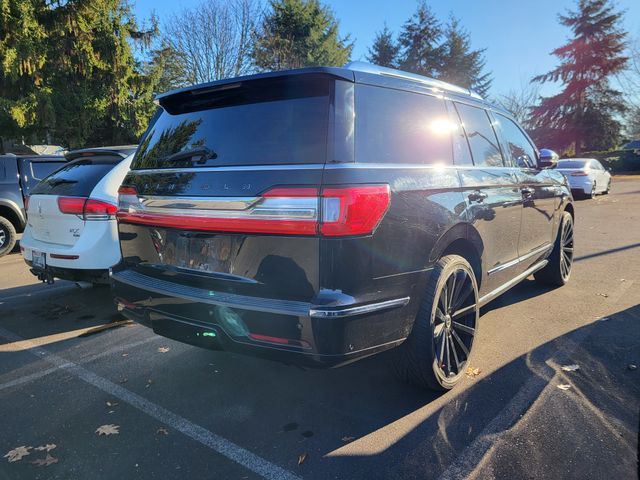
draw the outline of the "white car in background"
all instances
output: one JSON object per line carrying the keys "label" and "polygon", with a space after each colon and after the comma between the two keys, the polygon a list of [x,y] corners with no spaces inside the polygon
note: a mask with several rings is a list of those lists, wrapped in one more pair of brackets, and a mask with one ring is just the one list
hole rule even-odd
{"label": "white car in background", "polygon": [[108,283],[108,268],[119,262],[121,257],[116,220],[118,189],[129,169],[136,146],[124,146],[87,149],[70,152],[66,155],[69,162],[41,181],[30,193],[27,204],[27,225],[20,242],[21,251],[26,262],[31,268],[31,272],[44,282],[53,283],[55,278],[96,283]]}
{"label": "white car in background", "polygon": [[611,175],[602,165],[598,160],[586,158],[576,158],[572,159],[564,159],[558,160],[555,169],[564,174],[567,179],[574,196],[582,196],[592,198],[599,193],[608,194],[611,186]]}

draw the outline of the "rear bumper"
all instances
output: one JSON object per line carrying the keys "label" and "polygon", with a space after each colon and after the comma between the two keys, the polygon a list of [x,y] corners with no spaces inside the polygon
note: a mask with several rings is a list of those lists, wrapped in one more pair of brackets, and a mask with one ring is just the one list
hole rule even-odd
{"label": "rear bumper", "polygon": [[390,318],[398,316],[398,309],[403,310],[409,302],[409,297],[387,299],[363,305],[345,305],[337,307],[324,307],[296,301],[250,297],[223,292],[212,292],[147,276],[128,270],[111,273],[111,284],[119,310],[128,318],[152,328],[157,334],[183,342],[207,348],[241,353],[310,366],[337,366],[393,347],[404,341],[404,336],[385,328]]}
{"label": "rear bumper", "polygon": [[97,283],[108,283],[108,269],[75,269],[58,267],[47,265],[44,269],[37,267],[33,267],[33,263],[29,260],[25,260],[26,264],[30,267],[30,271],[33,275],[43,279],[48,278],[52,279],[55,278],[77,282],[85,281]]}
{"label": "rear bumper", "polygon": [[[28,262],[32,260],[32,250],[45,253],[47,265],[64,270],[101,270],[106,271],[112,266],[118,263],[121,259],[120,246],[118,240],[117,224],[115,220],[100,222],[93,222],[90,228],[86,227],[74,245],[65,245],[47,242],[34,238],[30,226],[27,227],[20,241],[23,258]],[[66,258],[56,258],[51,254],[61,256]],[[72,259],[67,257],[78,257]]]}

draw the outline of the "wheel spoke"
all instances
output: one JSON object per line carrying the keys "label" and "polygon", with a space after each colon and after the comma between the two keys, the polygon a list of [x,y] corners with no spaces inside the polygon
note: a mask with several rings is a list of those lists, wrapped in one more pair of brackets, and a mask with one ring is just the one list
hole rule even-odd
{"label": "wheel spoke", "polygon": [[440,324],[435,326],[434,329],[434,338],[438,339],[445,329],[445,327],[444,323],[442,323]]}
{"label": "wheel spoke", "polygon": [[444,358],[445,340],[444,336],[441,336],[440,347],[441,347],[439,357],[439,364],[442,369],[442,367]]}
{"label": "wheel spoke", "polygon": [[466,357],[468,359],[470,353],[468,349],[455,330],[452,330],[452,335],[453,337],[460,346]]}
{"label": "wheel spoke", "polygon": [[453,341],[451,336],[449,336],[450,347],[452,351],[454,359],[456,366],[456,373],[460,373],[460,362],[457,353],[454,341]]}
{"label": "wheel spoke", "polygon": [[457,284],[457,272],[456,270],[449,278],[448,282],[450,282],[450,286],[448,290],[448,308],[451,309],[453,308],[453,303],[455,296]]}
{"label": "wheel spoke", "polygon": [[472,336],[475,335],[475,329],[466,325],[460,323],[455,321],[452,321],[452,326],[459,330]]}
{"label": "wheel spoke", "polygon": [[444,341],[446,345],[446,349],[447,369],[450,374],[451,373],[451,369],[450,348],[449,337],[446,333],[444,336]]}
{"label": "wheel spoke", "polygon": [[436,312],[435,313],[436,319],[440,320],[440,322],[444,323],[445,321],[445,317],[444,313],[439,309],[441,308],[436,308]]}
{"label": "wheel spoke", "polygon": [[453,292],[450,306],[451,310],[455,310],[462,302],[460,299],[462,292],[466,289],[468,282],[468,276],[465,270],[460,270],[455,274],[456,278],[456,287]]}
{"label": "wheel spoke", "polygon": [[451,316],[453,320],[454,319],[459,318],[468,314],[476,310],[476,305],[475,303],[473,304],[468,306],[461,309],[457,311]]}
{"label": "wheel spoke", "polygon": [[447,282],[445,282],[442,288],[442,290],[439,298],[438,299],[438,306],[440,307],[441,311],[445,312],[448,310],[447,297]]}

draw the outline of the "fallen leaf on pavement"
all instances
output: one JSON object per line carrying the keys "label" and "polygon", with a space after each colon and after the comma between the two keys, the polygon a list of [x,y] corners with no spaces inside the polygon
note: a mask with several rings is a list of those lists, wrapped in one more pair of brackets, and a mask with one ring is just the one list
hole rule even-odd
{"label": "fallen leaf on pavement", "polygon": [[609,296],[609,295],[605,293],[597,293],[598,296],[603,296],[601,297],[608,298]]}
{"label": "fallen leaf on pavement", "polygon": [[167,429],[163,427],[161,427],[156,430],[156,434],[161,435],[168,435],[168,433],[169,433]]}
{"label": "fallen leaf on pavement", "polygon": [[145,386],[145,388],[149,388],[152,383],[153,383],[151,379],[150,378]]}
{"label": "fallen leaf on pavement", "polygon": [[570,364],[572,365],[565,365],[561,367],[563,371],[571,372],[574,371],[578,370],[580,368],[579,365],[575,364]]}
{"label": "fallen leaf on pavement", "polygon": [[37,459],[33,461],[30,462],[30,463],[40,467],[43,466],[48,466],[52,464],[58,463],[58,458],[54,457],[47,453],[46,457],[43,459]]}
{"label": "fallen leaf on pavement", "polygon": [[124,378],[120,380],[119,383],[122,384],[126,383],[129,380],[126,378]]}
{"label": "fallen leaf on pavement", "polygon": [[467,377],[471,378],[476,377],[481,373],[481,369],[479,368],[468,367],[466,371],[466,373]]}
{"label": "fallen leaf on pavement", "polygon": [[569,389],[570,389],[571,386],[568,384],[560,384],[556,386],[558,388],[565,391]]}
{"label": "fallen leaf on pavement", "polygon": [[112,407],[117,406],[118,404],[118,402],[113,402],[107,401],[106,404],[107,406]]}
{"label": "fallen leaf on pavement", "polygon": [[130,354],[127,353],[124,353],[123,352],[122,357],[126,357]]}
{"label": "fallen leaf on pavement", "polygon": [[308,458],[308,454],[307,453],[303,453],[299,455],[298,460],[298,465],[302,465],[306,460]]}
{"label": "fallen leaf on pavement", "polygon": [[355,440],[355,437],[349,436],[343,436],[341,440],[346,443],[347,443],[351,442]]}
{"label": "fallen leaf on pavement", "polygon": [[633,364],[629,364],[628,367],[629,370],[633,370],[632,371],[637,369],[637,365]]}
{"label": "fallen leaf on pavement", "polygon": [[48,452],[56,448],[58,446],[55,444],[45,444],[47,445],[35,447],[34,450],[37,451],[44,451]]}
{"label": "fallen leaf on pavement", "polygon": [[8,453],[4,455],[4,458],[8,458],[8,462],[15,462],[21,460],[25,456],[30,454],[29,450],[33,448],[30,446],[21,446],[9,451]]}
{"label": "fallen leaf on pavement", "polygon": [[160,353],[165,353],[169,351],[171,349],[168,347],[159,347],[157,351]]}
{"label": "fallen leaf on pavement", "polygon": [[117,425],[111,424],[106,424],[101,426],[97,428],[95,432],[99,435],[106,435],[119,434],[119,428],[121,428]]}
{"label": "fallen leaf on pavement", "polygon": [[610,320],[610,317],[604,317],[599,320],[601,321],[606,321]]}

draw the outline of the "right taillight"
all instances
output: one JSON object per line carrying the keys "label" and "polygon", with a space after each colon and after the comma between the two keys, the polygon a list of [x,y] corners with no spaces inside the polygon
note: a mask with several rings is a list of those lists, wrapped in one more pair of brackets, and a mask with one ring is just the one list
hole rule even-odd
{"label": "right taillight", "polygon": [[322,192],[322,221],[320,225],[320,233],[325,236],[337,236],[364,235],[372,233],[376,228],[384,216],[390,204],[390,189],[388,185],[365,185],[349,187],[335,187],[324,188]]}
{"label": "right taillight", "polygon": [[119,205],[117,216],[121,222],[161,227],[194,230],[240,233],[252,233],[294,235],[350,236],[371,234],[381,221],[390,205],[390,189],[388,185],[359,185],[352,186],[327,187],[320,190],[314,187],[275,187],[250,200],[245,208],[238,208],[234,197],[223,199],[214,196],[209,198],[210,206],[200,201],[197,207],[191,208],[185,207],[189,202],[181,201],[177,196],[170,204],[159,205],[153,197],[140,198],[134,187],[122,186],[119,191]]}
{"label": "right taillight", "polygon": [[571,173],[571,176],[588,176],[589,174],[587,172],[583,171],[579,171],[577,172]]}

